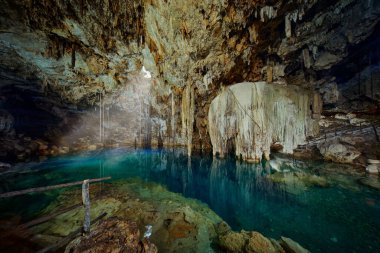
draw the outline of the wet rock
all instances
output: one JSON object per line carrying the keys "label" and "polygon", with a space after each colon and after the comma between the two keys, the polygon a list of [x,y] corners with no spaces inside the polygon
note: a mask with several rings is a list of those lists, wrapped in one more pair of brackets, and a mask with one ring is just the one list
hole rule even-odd
{"label": "wet rock", "polygon": [[282,246],[286,253],[309,253],[311,252],[307,250],[300,245],[296,242],[289,238],[283,237],[281,237],[280,241],[280,245]]}
{"label": "wet rock", "polygon": [[71,242],[66,248],[65,253],[80,253],[84,252],[101,253],[105,252],[120,253],[157,253],[157,247],[146,239],[140,240],[140,232],[138,228],[137,223],[113,217],[102,221],[92,229],[89,235],[80,237]]}
{"label": "wet rock", "polygon": [[380,160],[372,159],[368,159],[367,161],[368,165],[366,167],[366,171],[370,173],[377,174],[380,172]]}
{"label": "wet rock", "polygon": [[351,118],[350,120],[349,118],[349,122],[351,125],[358,126],[366,126],[370,125],[370,122],[368,120],[359,118]]}
{"label": "wet rock", "polygon": [[361,152],[358,150],[353,146],[347,143],[343,143],[338,141],[339,140],[334,139],[326,142],[321,143],[317,146],[320,152],[326,160],[328,160],[340,163],[353,163],[353,161],[361,155]]}

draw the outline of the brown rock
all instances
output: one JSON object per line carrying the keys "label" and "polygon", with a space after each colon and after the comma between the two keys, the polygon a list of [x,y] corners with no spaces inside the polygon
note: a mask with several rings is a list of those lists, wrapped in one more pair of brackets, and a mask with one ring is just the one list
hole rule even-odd
{"label": "brown rock", "polygon": [[275,248],[272,244],[270,240],[265,237],[261,234],[257,232],[252,232],[252,236],[249,238],[248,243],[246,247],[246,252],[253,253],[275,253],[277,252]]}
{"label": "brown rock", "polygon": [[65,253],[77,253],[81,252],[102,253],[106,252],[119,253],[156,253],[157,249],[155,245],[151,243],[146,239],[140,240],[140,233],[136,223],[114,217],[100,222],[90,234],[88,237],[80,237],[71,242],[66,248]]}

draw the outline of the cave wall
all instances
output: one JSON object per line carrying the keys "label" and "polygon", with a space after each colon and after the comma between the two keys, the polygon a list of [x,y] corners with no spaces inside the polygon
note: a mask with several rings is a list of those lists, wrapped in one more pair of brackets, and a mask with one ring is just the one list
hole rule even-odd
{"label": "cave wall", "polygon": [[[0,0],[0,102],[2,113],[1,122],[11,122],[18,114],[8,109],[10,94],[20,94],[23,107],[36,108],[36,117],[51,115],[50,130],[42,131],[51,137],[36,136],[58,145],[71,145],[70,140],[82,138],[83,143],[100,146],[99,141],[106,140],[110,143],[121,143],[140,146],[187,145],[189,154],[194,150],[211,150],[208,115],[211,102],[226,86],[245,81],[252,82],[263,81],[285,85],[290,84],[319,92],[323,100],[323,110],[330,109],[350,111],[355,100],[363,96],[371,98],[364,110],[377,110],[379,83],[377,78],[379,61],[378,44],[380,9],[380,1],[338,0],[285,1],[281,0],[226,0],[188,1],[178,0],[166,1],[162,0],[106,1],[71,0],[44,1],[24,0]],[[19,134],[34,135],[6,124],[13,127],[14,139],[20,139]],[[151,73],[150,79],[144,80],[143,67]],[[12,131],[7,127],[7,134],[2,130],[2,136],[9,136]],[[362,89],[358,93],[358,80]],[[26,123],[33,124],[33,118]]]}

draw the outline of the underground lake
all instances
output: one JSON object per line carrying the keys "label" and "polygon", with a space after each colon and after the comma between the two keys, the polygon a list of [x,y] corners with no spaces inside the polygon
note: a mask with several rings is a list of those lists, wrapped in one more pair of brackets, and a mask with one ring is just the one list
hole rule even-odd
{"label": "underground lake", "polygon": [[[120,187],[120,191],[135,192],[140,198],[148,202],[154,198],[156,189],[162,196],[162,188],[186,198],[181,204],[185,206],[194,201],[199,202],[212,210],[235,231],[246,230],[258,231],[267,237],[276,238],[283,236],[290,237],[312,252],[374,252],[380,245],[378,234],[380,230],[380,199],[379,190],[370,187],[361,181],[368,179],[348,166],[320,161],[303,161],[280,155],[269,161],[256,164],[243,162],[233,159],[220,159],[206,155],[195,155],[188,157],[184,149],[143,149],[117,148],[82,153],[51,158],[40,163],[25,164],[16,170],[1,174],[1,192],[8,192],[33,187],[37,187],[110,176],[112,179],[101,184],[100,197],[108,195],[109,189]],[[49,210],[53,210],[61,205],[67,199],[59,197],[70,191],[61,189],[40,193],[36,193],[0,200],[0,208],[1,220],[18,219],[25,222]],[[117,207],[109,206],[109,213],[116,212]],[[63,226],[58,222],[52,222],[49,226]],[[35,230],[35,233],[50,233],[43,230]],[[122,188],[129,184],[131,188]],[[92,191],[99,191],[98,186]],[[107,210],[107,204],[103,208]]]}

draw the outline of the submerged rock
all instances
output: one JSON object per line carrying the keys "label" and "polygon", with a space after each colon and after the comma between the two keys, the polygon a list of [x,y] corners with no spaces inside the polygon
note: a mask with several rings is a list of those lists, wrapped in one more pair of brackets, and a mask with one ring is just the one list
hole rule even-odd
{"label": "submerged rock", "polygon": [[294,194],[298,194],[302,193],[309,188],[314,187],[318,187],[322,188],[329,187],[329,183],[325,177],[310,174],[301,172],[285,172],[287,173],[280,172],[276,172],[267,176],[273,182],[282,185],[283,189],[287,192]]}
{"label": "submerged rock", "polygon": [[220,247],[221,247],[229,252],[245,252],[245,244],[246,246],[248,239],[249,241],[249,236],[247,233],[241,232],[242,233],[234,232],[230,232],[225,235],[221,236],[219,239],[219,243]]}
{"label": "submerged rock", "polygon": [[272,242],[261,234],[257,232],[252,232],[251,236],[246,247],[246,251],[248,252],[257,253],[274,253],[278,252],[274,246],[273,246]]}
{"label": "submerged rock", "polygon": [[282,237],[280,241],[268,238],[257,232],[248,232],[246,231],[236,232],[231,231],[219,237],[219,243],[220,247],[228,252],[249,253],[304,253],[309,252],[297,243],[292,240],[288,238]]}
{"label": "submerged rock", "polygon": [[281,237],[280,242],[280,244],[284,249],[286,253],[309,253],[311,252],[307,250],[300,245],[296,242],[289,238],[283,237]]}
{"label": "submerged rock", "polygon": [[378,176],[370,175],[370,176],[358,179],[358,183],[360,184],[376,190],[380,190],[380,180]]}
{"label": "submerged rock", "polygon": [[218,154],[222,156],[235,149],[235,155],[244,159],[257,161],[262,159],[263,153],[268,160],[271,145],[276,142],[282,144],[284,153],[293,153],[293,150],[300,144],[305,143],[306,137],[314,135],[318,133],[318,122],[312,118],[312,115],[319,115],[320,112],[317,104],[313,110],[309,110],[319,100],[309,91],[300,87],[290,86],[271,85],[264,82],[259,82],[253,83],[246,82],[233,85],[227,88],[212,101],[208,115],[210,136],[213,147],[213,155]]}

